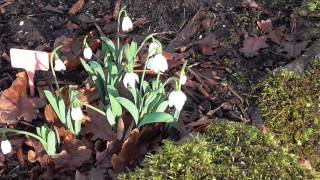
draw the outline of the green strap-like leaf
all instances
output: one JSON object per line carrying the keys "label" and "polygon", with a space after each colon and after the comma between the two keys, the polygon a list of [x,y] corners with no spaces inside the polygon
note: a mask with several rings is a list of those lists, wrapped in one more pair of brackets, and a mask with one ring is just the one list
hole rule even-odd
{"label": "green strap-like leaf", "polygon": [[50,130],[49,134],[48,132],[47,145],[48,145],[47,150],[49,152],[46,152],[50,155],[54,155],[56,152],[56,136],[54,132],[55,131]]}
{"label": "green strap-like leaf", "polygon": [[52,91],[44,90],[44,93],[49,102],[49,103],[58,117],[60,120],[61,118],[61,117],[58,104],[57,99],[51,92]]}
{"label": "green strap-like leaf", "polygon": [[153,112],[155,113],[148,114],[144,116],[138,126],[138,128],[139,128],[144,125],[154,123],[162,123],[160,122],[169,123],[174,122],[174,117],[170,114],[162,112]]}
{"label": "green strap-like leaf", "polygon": [[147,81],[143,81],[142,84],[144,94],[150,93],[152,90],[152,89]]}
{"label": "green strap-like leaf", "polygon": [[125,98],[121,97],[118,97],[116,98],[121,105],[126,109],[127,109],[130,114],[131,114],[133,118],[137,125],[139,121],[139,112],[136,106],[129,100]]}
{"label": "green strap-like leaf", "polygon": [[168,101],[164,101],[160,103],[156,110],[156,112],[164,112],[167,108],[169,104],[169,102]]}
{"label": "green strap-like leaf", "polygon": [[80,133],[81,129],[81,125],[82,121],[81,120],[77,120],[76,122],[75,120],[74,130],[75,132],[74,133],[77,137]]}
{"label": "green strap-like leaf", "polygon": [[115,117],[118,117],[122,115],[122,108],[120,104],[115,97],[110,94],[109,95],[109,96],[111,107],[112,112]]}
{"label": "green strap-like leaf", "polygon": [[66,122],[66,113],[65,104],[63,99],[59,99],[58,102],[59,110],[60,114],[59,112],[60,116],[60,120],[64,125]]}
{"label": "green strap-like leaf", "polygon": [[73,126],[73,122],[71,121],[73,121],[71,117],[71,108],[69,108],[67,114],[67,116],[66,121],[68,122],[66,122],[68,130],[69,130],[73,133],[75,133]]}
{"label": "green strap-like leaf", "polygon": [[107,110],[106,115],[107,113],[107,119],[109,123],[112,127],[116,124],[115,117],[112,112],[111,107],[108,107]]}
{"label": "green strap-like leaf", "polygon": [[45,139],[43,140],[47,141],[47,137],[48,131],[47,127],[43,126],[41,128],[41,135],[42,139]]}

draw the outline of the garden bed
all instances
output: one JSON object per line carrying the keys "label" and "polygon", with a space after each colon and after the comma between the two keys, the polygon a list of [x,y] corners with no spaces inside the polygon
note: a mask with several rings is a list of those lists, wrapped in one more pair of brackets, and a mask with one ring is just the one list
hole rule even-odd
{"label": "garden bed", "polygon": [[[319,30],[320,2],[316,0],[282,0],[262,1],[246,0],[242,1],[230,0],[172,0],[168,1],[120,0],[107,1],[101,0],[73,0],[63,1],[47,0],[43,1],[33,0],[18,1],[12,0],[0,0],[0,104],[0,123],[1,141],[8,139],[12,146],[10,153],[0,152],[0,179],[105,179],[114,178],[140,167],[156,161],[157,153],[176,148],[170,141],[181,145],[177,152],[184,149],[190,150],[190,143],[205,143],[208,149],[198,149],[206,154],[209,148],[220,146],[214,134],[208,138],[207,126],[215,132],[214,125],[218,130],[221,125],[214,123],[218,117],[240,124],[228,128],[249,134],[253,131],[264,141],[256,140],[251,145],[262,146],[264,142],[284,164],[279,163],[275,171],[282,177],[295,176],[299,178],[315,176],[319,170],[319,161],[315,158],[319,148],[314,141],[319,135],[317,129],[319,117],[319,84],[317,60],[320,56]],[[179,179],[188,177],[201,178],[195,174],[210,171],[209,177],[226,178],[236,173],[240,177],[258,177],[251,170],[257,166],[250,166],[246,172],[240,161],[234,161],[236,168],[228,161],[224,168],[229,169],[227,174],[202,168],[216,167],[221,154],[213,155],[209,153],[207,158],[210,162],[200,162],[199,170],[191,171],[176,169],[171,176]],[[15,63],[11,48],[34,50],[47,54],[49,67],[35,66],[34,88],[35,96],[31,92],[28,77],[23,68],[31,64],[31,59],[24,55],[19,56],[20,61]],[[264,177],[273,177],[270,156],[256,160],[259,166],[267,162],[269,168]],[[141,169],[133,176],[137,178],[155,175],[161,179],[167,176],[160,171],[154,174],[143,175]],[[133,26],[127,33],[123,27],[126,14],[132,20]],[[84,114],[77,122],[72,110],[77,108]],[[166,58],[166,63],[149,64],[159,56]],[[144,161],[145,154],[155,154],[153,162]],[[265,138],[274,137],[278,145],[271,145]],[[242,151],[242,144],[226,153]],[[196,140],[203,132],[206,140]],[[62,62],[59,72],[57,68],[58,60]],[[240,132],[231,132],[232,136],[238,136]],[[305,70],[311,63],[312,70]],[[155,43],[154,52],[149,49]],[[194,156],[203,155],[192,151]],[[124,56],[119,56],[122,47]],[[287,68],[291,73],[279,69]],[[250,126],[260,130],[254,131]],[[286,126],[293,127],[289,131]],[[294,164],[290,167],[287,162]]]}

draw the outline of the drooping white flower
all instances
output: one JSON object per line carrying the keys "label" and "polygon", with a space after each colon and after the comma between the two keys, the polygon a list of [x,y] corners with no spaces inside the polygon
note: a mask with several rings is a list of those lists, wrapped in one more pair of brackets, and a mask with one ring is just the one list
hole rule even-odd
{"label": "drooping white flower", "polygon": [[82,111],[80,107],[74,107],[76,108],[72,108],[71,111],[71,115],[72,119],[76,121],[81,120],[82,120],[84,116]]}
{"label": "drooping white flower", "polygon": [[1,141],[1,150],[3,154],[7,154],[11,152],[12,151],[12,147],[10,141],[8,140],[3,140],[5,141]]}
{"label": "drooping white flower", "polygon": [[121,23],[122,27],[122,31],[127,32],[131,30],[132,28],[133,30],[133,24],[131,20],[128,16],[125,16],[122,21],[122,25]]}
{"label": "drooping white flower", "polygon": [[158,42],[154,41],[153,42],[149,44],[148,53],[148,57],[150,57],[157,54],[158,51],[157,51],[160,47],[161,49],[161,46]]}
{"label": "drooping white flower", "polygon": [[185,84],[187,80],[187,76],[185,75],[181,75],[179,81],[181,85]]}
{"label": "drooping white flower", "polygon": [[92,49],[90,47],[86,47],[83,52],[84,57],[87,59],[91,59],[93,54]]}
{"label": "drooping white flower", "polygon": [[135,87],[135,84],[138,83],[139,83],[139,77],[136,73],[130,72],[132,73],[126,73],[123,79],[124,86],[127,88],[129,84],[129,87]]}
{"label": "drooping white flower", "polygon": [[162,72],[166,71],[168,68],[168,64],[166,59],[162,54],[158,54],[154,56],[155,57],[150,58],[147,64],[147,68],[153,71],[158,73],[159,71]]}
{"label": "drooping white flower", "polygon": [[169,106],[171,107],[173,106],[179,111],[181,111],[187,99],[186,95],[181,91],[174,91],[170,93],[168,98],[169,102]]}
{"label": "drooping white flower", "polygon": [[55,71],[59,71],[66,70],[66,66],[65,65],[61,59],[57,59],[56,61],[55,59],[55,64],[54,69]]}

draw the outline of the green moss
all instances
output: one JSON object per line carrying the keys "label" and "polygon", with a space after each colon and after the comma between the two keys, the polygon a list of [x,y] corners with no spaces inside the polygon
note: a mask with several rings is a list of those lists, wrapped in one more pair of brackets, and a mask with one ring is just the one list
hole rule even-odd
{"label": "green moss", "polygon": [[299,165],[296,160],[296,157],[287,153],[278,146],[272,135],[264,135],[254,128],[249,127],[243,124],[235,123],[217,122],[210,126],[206,134],[198,139],[193,140],[181,145],[175,145],[171,142],[165,142],[164,146],[156,154],[148,156],[142,165],[142,168],[138,168],[134,171],[120,176],[120,179],[281,179],[290,179],[293,177],[294,179],[313,178],[313,174]]}
{"label": "green moss", "polygon": [[295,75],[285,70],[274,74],[258,85],[258,90],[260,91],[257,96],[257,100],[262,111],[266,126],[272,129],[272,130],[283,145],[287,147],[291,153],[295,153],[311,161],[312,165],[318,170],[320,169],[320,121],[320,65],[319,61],[314,61],[306,73],[299,75]]}

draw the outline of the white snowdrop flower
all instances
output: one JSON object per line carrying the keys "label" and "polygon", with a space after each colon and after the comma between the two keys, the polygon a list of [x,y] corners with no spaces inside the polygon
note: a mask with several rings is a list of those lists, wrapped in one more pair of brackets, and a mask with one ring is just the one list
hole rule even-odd
{"label": "white snowdrop flower", "polygon": [[83,52],[84,57],[87,59],[91,59],[93,54],[92,49],[90,47],[86,47]]}
{"label": "white snowdrop flower", "polygon": [[181,75],[179,81],[181,85],[185,84],[187,80],[187,76],[185,75]]}
{"label": "white snowdrop flower", "polygon": [[169,106],[171,107],[173,106],[179,111],[181,111],[187,99],[186,95],[181,91],[174,91],[170,93],[168,98],[169,102]]}
{"label": "white snowdrop flower", "polygon": [[133,30],[133,24],[131,20],[128,16],[125,16],[122,21],[122,25],[121,23],[122,27],[122,31],[127,32],[131,30],[132,28]]}
{"label": "white snowdrop flower", "polygon": [[24,25],[24,21],[20,21],[19,26],[23,26]]}
{"label": "white snowdrop flower", "polygon": [[162,47],[156,42],[153,42],[149,44],[148,53],[148,57],[150,57],[157,54],[157,50]]}
{"label": "white snowdrop flower", "polygon": [[164,71],[168,70],[168,64],[166,59],[162,54],[158,54],[154,56],[155,57],[150,58],[147,64],[147,68],[153,71],[158,73],[160,70],[160,72],[164,72]]}
{"label": "white snowdrop flower", "polygon": [[3,154],[7,154],[11,152],[12,151],[12,147],[10,141],[8,140],[3,140],[5,141],[1,141],[1,150]]}
{"label": "white snowdrop flower", "polygon": [[55,71],[59,71],[66,70],[66,66],[65,65],[61,59],[57,59],[56,61],[55,59],[55,64],[54,69]]}
{"label": "white snowdrop flower", "polygon": [[74,107],[76,108],[72,108],[71,111],[71,115],[72,119],[76,121],[81,120],[82,120],[84,116],[82,111],[80,107]]}
{"label": "white snowdrop flower", "polygon": [[135,87],[135,84],[138,83],[139,83],[139,77],[136,73],[130,72],[132,73],[126,73],[123,79],[123,80],[124,85],[127,89],[129,84],[129,87]]}

